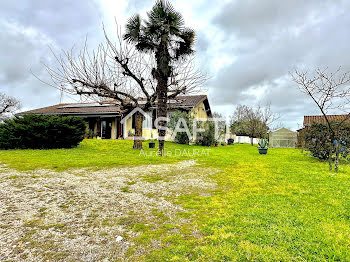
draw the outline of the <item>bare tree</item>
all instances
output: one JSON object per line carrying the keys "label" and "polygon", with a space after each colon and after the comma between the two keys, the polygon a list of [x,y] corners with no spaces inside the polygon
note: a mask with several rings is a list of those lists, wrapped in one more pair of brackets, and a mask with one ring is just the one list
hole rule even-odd
{"label": "bare tree", "polygon": [[20,103],[16,98],[5,95],[7,94],[1,93],[0,94],[0,120],[4,119],[4,118],[10,114],[12,114],[16,111],[20,109]]}
{"label": "bare tree", "polygon": [[[72,49],[68,51],[64,51],[62,56],[58,56],[53,50],[52,52],[58,64],[56,68],[45,65],[46,68],[53,82],[48,84],[65,92],[74,95],[79,95],[90,100],[100,101],[107,98],[114,99],[118,102],[122,110],[126,112],[138,107],[145,110],[156,107],[157,103],[156,80],[153,75],[152,71],[156,63],[155,59],[152,55],[143,53],[139,51],[132,45],[124,41],[120,29],[116,23],[117,31],[116,33],[117,39],[113,42],[104,29],[105,40],[105,44],[100,44],[96,50],[89,51],[86,42],[83,48],[76,56]],[[185,61],[181,60],[175,65],[168,84],[167,91],[169,100],[181,94],[188,94],[195,93],[199,91],[206,78],[200,71],[196,70],[193,56]],[[142,137],[142,125],[143,117],[141,113],[136,113],[135,118],[135,137]],[[142,149],[142,140],[134,140],[134,149]]]}
{"label": "bare tree", "polygon": [[[329,169],[332,170],[332,158],[334,149],[333,146],[334,141],[339,140],[340,135],[339,131],[345,122],[350,119],[350,89],[349,85],[350,79],[350,72],[342,72],[340,66],[336,71],[328,73],[327,70],[316,69],[313,75],[309,75],[307,71],[303,72],[296,70],[292,75],[293,81],[299,85],[299,89],[305,94],[310,97],[317,106],[323,116],[328,129],[330,148],[329,156],[328,160],[329,164]],[[345,113],[344,118],[339,121],[332,122],[328,114],[333,110]],[[340,143],[337,143],[335,147],[336,154],[335,159],[335,170],[338,170],[339,158]]]}
{"label": "bare tree", "polygon": [[256,109],[255,109],[251,107],[247,107],[246,114],[245,116],[247,120],[247,127],[248,133],[251,139],[251,144],[253,147],[253,138],[256,137],[262,138],[262,133],[267,133],[268,129],[268,128],[262,121],[262,113],[260,107]]}
{"label": "bare tree", "polygon": [[253,141],[254,137],[263,138],[266,136],[271,124],[278,119],[278,116],[271,111],[270,103],[265,106],[266,107],[261,107],[260,105],[256,108],[245,105],[238,105],[234,113],[231,118],[231,130],[234,132],[243,134],[249,136],[251,139],[251,145],[253,145]]}
{"label": "bare tree", "polygon": [[[260,120],[260,125],[258,125],[257,132],[257,136],[260,138],[264,138],[271,129],[272,124],[280,118],[280,115],[272,112],[270,103],[268,103],[263,107],[259,105],[256,111],[257,111],[257,115],[259,116]],[[277,126],[273,127],[276,128],[276,127]]]}

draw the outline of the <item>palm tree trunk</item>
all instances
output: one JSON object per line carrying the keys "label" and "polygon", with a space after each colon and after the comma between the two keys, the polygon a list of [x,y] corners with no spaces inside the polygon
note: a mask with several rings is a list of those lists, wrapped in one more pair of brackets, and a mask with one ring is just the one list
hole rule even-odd
{"label": "palm tree trunk", "polygon": [[[157,90],[156,88],[157,95],[157,117],[167,118],[167,99],[168,83],[168,79],[171,73],[170,60],[170,56],[168,48],[168,36],[163,34],[160,46],[156,53],[157,67],[156,73],[157,83]],[[158,149],[159,156],[164,156],[164,138],[166,134],[166,129],[167,123],[164,119],[158,122],[160,127],[162,127],[158,129],[158,133],[159,139],[158,137],[159,145]]]}
{"label": "palm tree trunk", "polygon": [[141,150],[142,148],[142,141],[141,139],[137,139],[137,137],[142,137],[142,130],[143,116],[140,112],[136,112],[135,115],[135,136],[136,138],[134,140],[133,149],[137,149]]}
{"label": "palm tree trunk", "polygon": [[[167,118],[167,79],[160,79],[158,83],[158,98],[157,113],[157,117]],[[167,121],[159,121],[159,126],[163,128],[159,129],[158,128],[159,144],[159,156],[163,156],[164,154],[164,138],[166,134],[166,133],[165,129],[167,125]]]}

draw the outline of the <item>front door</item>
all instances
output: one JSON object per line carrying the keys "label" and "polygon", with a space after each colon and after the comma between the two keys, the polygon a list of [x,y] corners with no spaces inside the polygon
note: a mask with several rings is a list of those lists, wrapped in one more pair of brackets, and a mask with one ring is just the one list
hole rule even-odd
{"label": "front door", "polygon": [[111,137],[112,121],[113,120],[107,119],[105,120],[101,120],[101,135],[102,139],[110,139]]}

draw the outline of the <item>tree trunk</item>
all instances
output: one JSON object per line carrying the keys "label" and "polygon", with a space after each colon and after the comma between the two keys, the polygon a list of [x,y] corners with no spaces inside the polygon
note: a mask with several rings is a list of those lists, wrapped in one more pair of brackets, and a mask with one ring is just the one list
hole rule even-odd
{"label": "tree trunk", "polygon": [[303,130],[299,132],[298,136],[297,140],[298,138],[298,142],[300,147],[301,153],[303,153],[306,146],[305,137],[304,138],[304,133],[303,133],[304,131]]}
{"label": "tree trunk", "polygon": [[335,171],[338,171],[339,160],[340,148],[340,142],[339,140],[335,146],[336,153],[335,160]]}
{"label": "tree trunk", "polygon": [[305,148],[306,148],[305,141],[304,137],[303,139],[302,137],[301,146],[301,153],[303,153]]}
{"label": "tree trunk", "polygon": [[142,139],[138,139],[137,137],[142,137],[142,130],[143,116],[140,112],[136,112],[135,115],[135,136],[134,140],[133,149],[137,149],[141,150],[142,148]]}
{"label": "tree trunk", "polygon": [[333,141],[331,138],[329,153],[328,161],[329,165],[329,171],[332,171],[332,162],[333,146]]}
{"label": "tree trunk", "polygon": [[254,142],[253,138],[254,139],[253,137],[250,138],[251,144],[252,147],[254,145],[253,141]]}
{"label": "tree trunk", "polygon": [[[166,118],[167,116],[167,79],[161,79],[158,83],[158,94],[157,117],[162,117]],[[167,122],[165,121],[159,121],[159,126],[163,127],[163,128],[158,130],[159,142],[159,156],[163,156],[164,154],[164,138],[166,134],[166,130],[162,130],[167,126]]]}
{"label": "tree trunk", "polygon": [[[157,69],[155,70],[155,74],[157,81],[157,86],[156,90],[157,94],[157,117],[167,118],[167,99],[168,83],[168,79],[171,74],[170,59],[171,59],[168,48],[168,35],[162,35],[161,42],[158,49],[156,53]],[[162,127],[158,129],[159,152],[159,156],[164,156],[164,139],[166,132],[165,127],[167,126],[167,122],[163,120],[158,122],[160,127]]]}

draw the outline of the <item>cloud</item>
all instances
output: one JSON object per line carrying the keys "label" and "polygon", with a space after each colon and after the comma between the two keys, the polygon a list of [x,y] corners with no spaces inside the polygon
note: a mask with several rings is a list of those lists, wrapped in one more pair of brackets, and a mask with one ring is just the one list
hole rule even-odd
{"label": "cloud", "polygon": [[[301,123],[303,115],[318,113],[311,101],[300,92],[289,76],[289,72],[298,67],[313,69],[319,66],[324,67],[328,66],[331,70],[341,65],[350,71],[350,55],[348,51],[350,20],[348,14],[350,10],[350,2],[345,0],[298,0],[292,1],[270,0],[222,1],[196,0],[192,1],[182,0],[172,0],[174,7],[183,14],[186,25],[195,29],[197,34],[196,53],[198,66],[211,77],[206,86],[213,111],[219,111],[225,115],[231,113],[237,104],[247,104],[252,105],[269,101],[274,111],[281,114],[283,123],[288,126],[297,128],[297,123]],[[41,83],[31,75],[30,70],[46,80],[47,76],[41,62],[53,63],[52,56],[49,52],[48,45],[54,46],[55,50],[66,49],[83,43],[87,33],[89,45],[93,47],[103,40],[101,25],[104,21],[108,31],[113,32],[114,16],[123,28],[127,18],[138,12],[144,17],[153,4],[154,0],[74,0],[37,0],[18,3],[9,1],[0,1],[0,90],[21,99],[25,108],[35,108],[57,103],[60,95],[58,91]]]}
{"label": "cloud", "polygon": [[214,22],[222,27],[226,32],[231,33],[233,32],[240,37],[268,38],[285,30],[296,29],[302,27],[306,24],[316,21],[320,18],[324,17],[331,13],[336,6],[344,6],[346,1],[328,0],[323,1],[313,0],[306,1],[300,0],[291,1],[269,0],[264,1],[254,0],[248,0],[246,1],[231,1],[224,5],[220,13],[216,15]]}
{"label": "cloud", "polygon": [[88,33],[95,33],[96,30],[101,28],[102,18],[102,13],[98,5],[94,1],[88,0],[77,0],[73,1],[67,0],[62,0],[58,1],[52,0],[36,0],[35,2],[29,1],[23,1],[19,4],[13,1],[1,1],[0,16],[2,20],[21,25],[29,28],[33,28],[38,31],[53,39],[62,47],[70,47],[75,39],[83,37]]}
{"label": "cloud", "polygon": [[84,42],[86,34],[90,34],[89,40],[93,43],[98,42],[100,36],[102,36],[101,28],[102,16],[101,10],[95,2],[82,0],[74,1],[63,0],[59,1],[51,0],[39,0],[34,2],[30,1],[24,1],[19,4],[12,1],[2,1],[0,4],[0,48],[1,52],[0,75],[0,91],[16,97],[21,100],[24,109],[38,107],[58,103],[60,94],[57,90],[42,83],[33,76],[31,70],[42,79],[47,80],[48,76],[45,72],[43,62],[53,64],[53,57],[49,50],[49,45],[57,50],[66,49],[71,47],[75,44],[80,44]]}
{"label": "cloud", "polygon": [[146,8],[151,9],[153,5],[156,2],[153,0],[130,0],[128,1],[127,2],[127,11],[137,13],[139,13],[141,9],[142,10]]}
{"label": "cloud", "polygon": [[9,84],[14,83],[23,82],[30,76],[29,72],[31,67],[37,68],[44,53],[42,49],[46,49],[50,45],[55,44],[51,40],[44,35],[32,29],[26,28],[17,24],[13,24],[2,21],[0,21],[0,45],[1,50],[6,50],[7,52],[3,54],[0,66],[1,70],[0,72],[1,80]]}
{"label": "cloud", "polygon": [[[295,69],[300,67],[312,69],[319,67],[333,69],[341,65],[345,69],[350,70],[350,55],[347,51],[350,38],[348,31],[350,25],[349,4],[344,1],[282,1],[274,0],[264,1],[253,0],[249,1],[234,1],[227,3],[213,19],[213,22],[217,28],[219,38],[226,43],[225,47],[221,48],[222,56],[233,57],[232,61],[220,69],[211,83],[211,93],[214,98],[214,104],[227,105],[242,103],[253,104],[259,101],[270,101],[274,110],[283,114],[299,114],[301,118],[304,114],[317,113],[309,99],[299,92],[296,84],[292,82],[289,73]],[[293,118],[283,120],[289,124],[293,122]]]}

